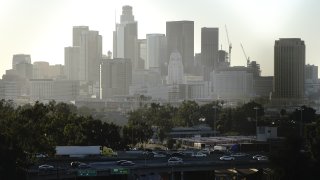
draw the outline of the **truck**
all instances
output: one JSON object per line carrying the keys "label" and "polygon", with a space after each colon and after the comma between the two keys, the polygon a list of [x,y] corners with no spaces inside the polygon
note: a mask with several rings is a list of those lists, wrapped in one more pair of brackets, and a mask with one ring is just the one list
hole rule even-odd
{"label": "truck", "polygon": [[100,156],[101,154],[102,147],[100,146],[56,146],[56,156],[60,156],[75,157],[96,156]]}

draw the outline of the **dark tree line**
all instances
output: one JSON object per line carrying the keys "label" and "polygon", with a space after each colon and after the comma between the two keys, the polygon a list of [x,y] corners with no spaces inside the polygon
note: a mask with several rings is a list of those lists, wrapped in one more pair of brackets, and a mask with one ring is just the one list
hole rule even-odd
{"label": "dark tree line", "polygon": [[34,154],[39,153],[53,155],[55,152],[55,146],[62,145],[97,145],[106,146],[115,149],[121,149],[125,147],[128,142],[124,142],[121,136],[121,127],[94,119],[90,116],[84,116],[78,115],[78,111],[75,106],[63,103],[57,103],[53,101],[47,104],[37,102],[32,105],[27,105],[15,107],[12,101],[1,100],[0,105],[0,179],[21,179],[21,177],[11,177],[21,175],[24,169],[35,161]]}

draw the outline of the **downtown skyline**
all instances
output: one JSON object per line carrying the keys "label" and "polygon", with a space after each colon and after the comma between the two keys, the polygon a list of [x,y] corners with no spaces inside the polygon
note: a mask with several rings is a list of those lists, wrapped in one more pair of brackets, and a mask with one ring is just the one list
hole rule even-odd
{"label": "downtown skyline", "polygon": [[[72,26],[85,25],[91,29],[99,31],[103,38],[103,54],[112,49],[112,32],[115,28],[115,23],[120,21],[119,17],[123,5],[129,5],[133,7],[133,13],[138,24],[138,39],[146,39],[146,34],[155,33],[165,33],[166,21],[179,20],[190,20],[195,22],[194,33],[195,53],[199,53],[201,49],[201,27],[219,27],[219,48],[228,49],[225,27],[227,24],[230,40],[233,46],[231,65],[245,65],[246,61],[241,49],[240,42],[244,45],[247,55],[261,65],[262,75],[273,75],[273,51],[274,41],[279,38],[301,38],[305,40],[306,46],[306,64],[312,64],[319,65],[317,48],[320,44],[318,33],[320,28],[320,23],[312,20],[320,14],[316,11],[320,3],[314,0],[306,2],[297,0],[293,1],[258,1],[246,0],[239,2],[233,0],[221,1],[202,1],[197,3],[190,1],[176,1],[172,2],[166,1],[112,1],[107,3],[102,1],[48,1],[32,0],[25,2],[20,0],[6,1],[0,0],[0,17],[2,37],[0,43],[1,52],[0,57],[2,64],[0,70],[1,76],[7,69],[11,69],[12,55],[21,53],[30,54],[32,62],[39,61],[46,61],[52,64],[64,64],[64,47],[71,46],[72,32]],[[91,12],[86,14],[86,8]]]}

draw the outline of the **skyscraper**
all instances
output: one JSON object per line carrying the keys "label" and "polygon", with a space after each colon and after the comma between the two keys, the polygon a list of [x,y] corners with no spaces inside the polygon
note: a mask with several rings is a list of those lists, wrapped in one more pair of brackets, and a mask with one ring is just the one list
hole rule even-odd
{"label": "skyscraper", "polygon": [[219,29],[217,28],[211,28],[203,27],[205,28],[201,28],[201,60],[202,64],[204,67],[204,80],[208,81],[210,78],[210,73],[211,73],[213,69],[217,68],[218,64],[219,56],[218,58],[219,38]]}
{"label": "skyscraper", "polygon": [[83,32],[87,32],[89,31],[89,27],[87,26],[74,26],[73,29],[73,46],[80,46],[81,36],[81,35]]}
{"label": "skyscraper", "polygon": [[100,74],[100,61],[102,57],[102,36],[98,34],[100,33],[97,31],[90,31],[92,30],[84,32],[81,34],[80,47],[80,60],[79,64],[80,66],[79,70],[80,76],[80,80],[95,82],[99,82]]}
{"label": "skyscraper", "polygon": [[212,68],[212,69],[216,67],[218,63],[218,58],[219,38],[219,29],[217,28],[210,28],[205,27],[201,28],[201,59],[202,63],[204,66]]}
{"label": "skyscraper", "polygon": [[166,61],[166,38],[164,34],[147,34],[147,56],[146,69],[147,69],[161,73],[160,69],[164,64]]}
{"label": "skyscraper", "polygon": [[100,94],[102,99],[110,98],[116,95],[128,95],[129,93],[129,86],[131,85],[132,81],[132,67],[131,60],[127,59],[108,59],[104,58],[102,61],[101,68],[101,82],[100,80],[101,88],[102,92]]}
{"label": "skyscraper", "polygon": [[16,65],[20,63],[26,63],[31,64],[31,59],[30,55],[22,54],[15,54],[14,56],[13,54],[12,65],[12,69],[16,70],[14,69],[16,69]]}
{"label": "skyscraper", "polygon": [[181,54],[182,60],[183,65],[186,73],[191,73],[192,71],[194,56],[194,22],[192,21],[167,21],[166,24],[167,47],[167,63],[170,58],[170,56],[174,51],[178,51]]}
{"label": "skyscraper", "polygon": [[285,99],[300,99],[304,97],[304,79],[305,73],[304,75],[305,67],[305,43],[299,38],[281,38],[275,41],[274,52],[274,94],[276,98]]}
{"label": "skyscraper", "polygon": [[133,62],[132,63],[134,69],[138,69],[139,64],[138,61],[138,53],[137,36],[138,32],[137,23],[138,22],[134,21],[134,17],[132,14],[132,7],[130,6],[123,6],[122,9],[122,14],[120,17],[120,24],[116,24],[116,29],[113,33],[113,52],[114,58],[124,58],[129,59]]}
{"label": "skyscraper", "polygon": [[145,66],[147,59],[147,40],[145,39],[138,39],[138,69],[145,69],[146,65]]}
{"label": "skyscraper", "polygon": [[127,5],[126,5],[122,7],[122,15],[120,17],[120,23],[123,24],[134,22],[134,17],[132,11],[132,7]]}

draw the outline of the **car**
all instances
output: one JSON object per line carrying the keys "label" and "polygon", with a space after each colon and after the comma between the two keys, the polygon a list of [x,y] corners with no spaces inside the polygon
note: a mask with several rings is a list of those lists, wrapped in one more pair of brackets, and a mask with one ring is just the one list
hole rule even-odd
{"label": "car", "polygon": [[131,161],[126,161],[124,162],[123,162],[119,165],[124,166],[132,166],[136,164]]}
{"label": "car", "polygon": [[36,158],[47,158],[49,156],[47,154],[37,153],[35,155]]}
{"label": "car", "polygon": [[72,168],[76,168],[83,162],[76,161],[74,161],[70,163],[70,165]]}
{"label": "car", "polygon": [[253,159],[257,160],[259,157],[263,157],[263,155],[258,155],[260,154],[252,156],[252,160]]}
{"label": "car", "polygon": [[235,158],[231,156],[222,156],[218,159],[222,160],[227,161],[235,160]]}
{"label": "car", "polygon": [[78,166],[79,169],[84,169],[91,168],[91,166],[85,163],[80,163]]}
{"label": "car", "polygon": [[120,160],[116,162],[117,165],[121,165],[121,163],[126,162],[129,160]]}
{"label": "car", "polygon": [[186,157],[184,156],[186,155],[181,152],[175,152],[171,154],[171,157]]}
{"label": "car", "polygon": [[50,165],[45,164],[38,166],[38,169],[41,170],[53,170],[54,168],[54,166]]}
{"label": "car", "polygon": [[268,157],[264,156],[260,156],[262,157],[258,157],[257,160],[260,161],[268,161]]}
{"label": "car", "polygon": [[234,153],[229,156],[238,157],[243,157],[249,155],[245,153]]}
{"label": "car", "polygon": [[196,152],[198,153],[191,155],[194,157],[207,157],[207,154],[205,154],[201,152]]}
{"label": "car", "polygon": [[155,158],[162,158],[167,157],[165,154],[161,153],[155,153],[154,151],[153,156]]}
{"label": "car", "polygon": [[183,159],[178,157],[172,157],[168,159],[168,165],[172,165],[183,164]]}

